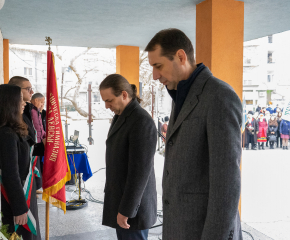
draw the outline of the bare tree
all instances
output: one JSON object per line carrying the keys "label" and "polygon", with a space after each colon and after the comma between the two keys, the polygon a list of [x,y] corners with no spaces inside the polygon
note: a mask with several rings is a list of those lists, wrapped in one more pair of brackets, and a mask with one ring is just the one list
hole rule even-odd
{"label": "bare tree", "polygon": [[[157,82],[153,80],[152,69],[153,68],[149,65],[148,58],[148,53],[144,51],[141,51],[139,60],[140,76],[140,82],[142,82],[142,105],[140,105],[144,108],[151,105],[152,103],[152,94],[154,94],[154,92],[152,92],[152,86],[154,86],[155,90],[157,86]],[[157,89],[157,91],[161,91],[161,99],[163,96],[162,90],[165,88],[164,87],[163,85],[159,85]]]}

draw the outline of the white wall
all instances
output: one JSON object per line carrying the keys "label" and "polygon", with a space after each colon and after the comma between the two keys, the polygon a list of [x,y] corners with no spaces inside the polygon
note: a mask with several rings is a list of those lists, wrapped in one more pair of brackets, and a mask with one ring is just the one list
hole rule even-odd
{"label": "white wall", "polygon": [[0,31],[0,84],[3,84],[4,83],[3,68],[3,38],[1,30]]}

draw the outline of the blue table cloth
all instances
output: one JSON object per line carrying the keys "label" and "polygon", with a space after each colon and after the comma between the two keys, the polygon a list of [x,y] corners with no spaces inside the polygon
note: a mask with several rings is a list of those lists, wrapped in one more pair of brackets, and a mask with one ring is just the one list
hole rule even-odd
{"label": "blue table cloth", "polygon": [[[83,175],[82,177],[84,181],[86,181],[92,176],[92,172],[90,166],[86,153],[81,153],[83,154],[68,154],[67,156],[70,168],[72,174],[75,174],[75,168],[76,168],[78,174],[79,173],[83,173]],[[74,165],[73,162],[75,163],[75,167],[74,169]]]}
{"label": "blue table cloth", "polygon": [[[75,167],[76,169],[76,173],[82,173],[83,175],[82,177],[84,181],[86,181],[92,176],[92,172],[90,166],[86,153],[83,153],[79,154],[68,154],[67,157],[70,168],[72,174],[75,174]],[[75,166],[74,168],[74,164],[75,162]]]}

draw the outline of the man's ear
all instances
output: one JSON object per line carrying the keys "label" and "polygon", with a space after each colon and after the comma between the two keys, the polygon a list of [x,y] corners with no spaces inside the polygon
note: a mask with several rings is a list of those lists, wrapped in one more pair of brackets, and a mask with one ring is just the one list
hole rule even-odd
{"label": "man's ear", "polygon": [[184,50],[183,49],[179,49],[176,53],[176,56],[182,65],[186,63],[187,59],[187,56]]}
{"label": "man's ear", "polygon": [[122,91],[122,96],[123,100],[126,100],[128,97],[128,93],[126,91]]}

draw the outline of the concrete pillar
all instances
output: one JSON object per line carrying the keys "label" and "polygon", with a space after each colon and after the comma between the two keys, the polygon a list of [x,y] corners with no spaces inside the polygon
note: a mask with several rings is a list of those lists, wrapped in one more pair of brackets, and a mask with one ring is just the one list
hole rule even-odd
{"label": "concrete pillar", "polygon": [[3,73],[4,78],[4,82],[6,85],[9,81],[9,41],[8,39],[4,39],[3,42],[3,67],[4,75]]}
{"label": "concrete pillar", "polygon": [[212,72],[214,76],[230,84],[234,88],[240,99],[242,99],[243,85],[243,46],[244,24],[244,2],[233,0],[207,0],[202,2],[196,6],[196,55],[197,63],[203,62]]}
{"label": "concrete pillar", "polygon": [[[244,2],[233,0],[205,0],[196,6],[196,62],[198,63],[203,62],[212,72],[214,76],[230,84],[234,89],[242,102],[243,86],[243,47],[244,25]],[[241,200],[239,206],[239,211],[241,216]]]}
{"label": "concrete pillar", "polygon": [[138,90],[138,95],[139,93],[139,48],[140,47],[120,45],[116,47],[116,73],[121,75],[127,79],[130,83],[131,84],[135,84]]}

